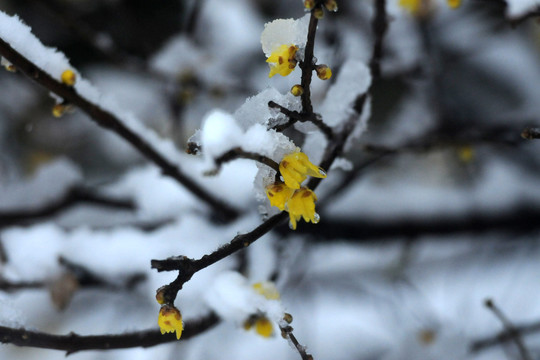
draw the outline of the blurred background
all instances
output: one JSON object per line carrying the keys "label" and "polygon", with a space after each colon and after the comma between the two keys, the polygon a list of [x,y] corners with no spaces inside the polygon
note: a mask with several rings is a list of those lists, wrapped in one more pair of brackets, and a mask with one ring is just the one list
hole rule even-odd
{"label": "blurred background", "polygon": [[[399,0],[388,0],[389,28],[384,44],[381,76],[373,83],[369,127],[318,190],[319,225],[301,223],[294,233],[284,225],[258,241],[246,254],[248,279],[275,278],[285,306],[294,317],[295,334],[316,359],[540,359],[540,155],[540,141],[521,138],[524,128],[540,126],[540,26],[536,18],[509,20],[506,1],[464,0],[458,9],[450,9],[445,1],[431,0],[429,14],[415,16],[399,5]],[[198,157],[185,154],[187,173],[248,214],[227,226],[215,224],[198,201],[155,169],[119,138],[98,127],[76,108],[58,119],[50,113],[55,101],[46,91],[20,74],[0,71],[0,325],[17,324],[53,333],[101,334],[154,327],[158,308],[153,299],[155,289],[174,278],[149,270],[150,259],[182,254],[200,256],[261,223],[252,191],[255,166],[242,161],[229,165],[215,178],[203,177]],[[0,0],[0,11],[18,16],[44,44],[62,50],[84,77],[163,138],[172,140],[182,152],[207,112],[217,108],[233,113],[250,97],[271,86],[285,94],[301,77],[298,69],[289,76],[270,79],[259,39],[265,23],[278,18],[301,18],[305,13],[302,0],[164,0],[157,2],[137,0]],[[150,358],[155,355],[165,359],[300,359],[279,335],[265,340],[232,323],[224,323],[193,340],[151,348],[73,354],[76,359]],[[338,0],[339,12],[326,14],[319,24],[314,56],[330,66],[335,74],[329,82],[313,81],[313,101],[315,112],[346,60],[370,61],[374,39],[371,26],[374,2],[367,0]],[[237,266],[237,258],[225,261],[190,281],[180,302],[186,318],[204,314],[207,308],[200,299],[219,272]],[[61,359],[62,352],[1,345],[0,354],[8,359]],[[483,303],[490,298],[520,336],[486,345],[482,342],[510,329]],[[70,195],[74,202],[37,218],[27,214],[63,201]],[[304,135],[291,129],[288,135],[301,142]],[[80,264],[86,276],[71,276]]]}

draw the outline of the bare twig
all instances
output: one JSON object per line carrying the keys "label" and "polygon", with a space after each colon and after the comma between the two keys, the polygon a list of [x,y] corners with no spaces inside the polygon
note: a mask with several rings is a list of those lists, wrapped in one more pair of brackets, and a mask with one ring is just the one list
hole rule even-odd
{"label": "bare twig", "polygon": [[524,344],[519,333],[518,333],[513,325],[509,320],[502,312],[494,303],[492,299],[487,299],[484,304],[487,308],[493,312],[495,316],[499,319],[504,327],[506,332],[511,335],[512,339],[515,343],[518,349],[523,360],[532,360],[532,357],[527,349]]}
{"label": "bare twig", "polygon": [[263,155],[257,153],[249,152],[245,151],[238,147],[230,150],[214,160],[218,168],[224,163],[237,159],[250,159],[266,165],[271,168],[277,172],[279,172],[279,164],[267,157]]}
{"label": "bare twig", "polygon": [[311,354],[307,353],[306,348],[305,346],[301,345],[293,333],[293,328],[290,326],[286,326],[284,327],[280,327],[282,334],[283,338],[289,339],[299,353],[302,359],[303,360],[313,360],[313,356]]}
{"label": "bare twig", "polygon": [[375,38],[373,47],[373,51],[369,66],[371,71],[372,78],[372,82],[371,86],[373,86],[373,82],[378,79],[381,75],[381,67],[380,63],[383,56],[383,43],[384,37],[388,28],[388,22],[386,10],[386,0],[375,0],[375,15],[372,22],[372,28]]}
{"label": "bare twig", "polygon": [[215,197],[193,180],[188,177],[175,165],[168,160],[141,137],[130,129],[114,115],[86,99],[72,88],[57,81],[14,49],[4,40],[0,38],[0,54],[13,64],[16,68],[30,78],[70,103],[78,107],[90,116],[98,125],[115,133],[128,142],[144,156],[158,166],[164,175],[170,176],[189,190],[200,199],[208,204],[219,218],[223,220],[232,220],[238,215],[238,211]]}
{"label": "bare twig", "polygon": [[90,190],[79,187],[74,187],[67,191],[61,198],[37,208],[33,209],[20,210],[0,211],[0,228],[6,226],[16,224],[27,223],[45,218],[51,217],[76,205],[81,204],[89,204],[103,206],[123,210],[135,210],[135,205],[130,199],[117,199],[98,194]]}
{"label": "bare twig", "polygon": [[307,42],[305,48],[304,59],[299,65],[302,71],[301,80],[301,85],[303,89],[303,92],[301,96],[302,104],[302,113],[307,114],[312,114],[313,110],[311,100],[311,93],[310,89],[313,72],[313,64],[314,48],[315,38],[318,21],[314,14],[314,10],[312,10],[310,14],[310,20],[308,28]]}
{"label": "bare twig", "polygon": [[[0,326],[0,342],[20,346],[60,350],[66,351],[67,355],[86,350],[101,350],[122,349],[140,347],[146,348],[165,343],[176,341],[176,335],[171,333],[162,335],[158,329],[153,329],[114,335],[97,335],[83,336],[73,333],[66,335],[54,335],[36,331],[32,331],[21,328],[15,328]],[[181,340],[187,340],[210,329],[218,323],[219,319],[213,312],[208,315],[200,319],[185,322],[184,329]]]}
{"label": "bare twig", "polygon": [[273,129],[280,132],[293,125],[297,122],[311,122],[321,130],[328,140],[332,139],[334,135],[332,128],[325,124],[317,113],[300,113],[296,111],[292,111],[278,104],[271,100],[268,104],[269,107],[277,109],[282,113],[291,119],[286,123],[274,126]]}

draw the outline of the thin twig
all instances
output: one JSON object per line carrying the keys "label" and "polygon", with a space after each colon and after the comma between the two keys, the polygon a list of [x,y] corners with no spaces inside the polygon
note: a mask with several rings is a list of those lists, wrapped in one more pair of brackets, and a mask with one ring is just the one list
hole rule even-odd
{"label": "thin twig", "polygon": [[302,360],[313,360],[313,356],[311,354],[307,353],[306,348],[305,346],[301,345],[293,333],[293,329],[290,325],[285,327],[280,327],[282,334],[283,338],[288,338],[292,343],[301,356]]}
{"label": "thin twig", "polygon": [[113,114],[103,109],[98,105],[89,101],[72,88],[57,81],[10,46],[7,42],[0,38],[0,54],[13,64],[17,69],[39,84],[62,98],[69,103],[78,107],[90,116],[98,125],[115,133],[128,142],[144,156],[160,168],[163,174],[171,177],[184,186],[200,199],[208,204],[219,218],[223,220],[231,220],[238,216],[238,211],[215,197],[193,180],[188,177],[175,165],[168,160],[149,143],[129,128]]}
{"label": "thin twig", "polygon": [[301,96],[302,106],[302,114],[312,114],[313,110],[311,100],[311,93],[310,89],[313,72],[313,61],[315,37],[318,21],[314,14],[314,10],[312,10],[310,14],[310,20],[308,28],[307,42],[305,48],[304,59],[299,65],[302,72],[301,79],[301,85],[303,89],[303,92]]}
{"label": "thin twig", "polygon": [[132,200],[126,199],[117,199],[98,194],[90,190],[79,187],[73,187],[66,192],[62,197],[40,207],[33,209],[17,209],[6,211],[7,210],[0,211],[0,228],[10,225],[23,223],[25,224],[45,218],[51,217],[76,205],[81,204],[89,204],[103,206],[123,210],[127,210],[131,211],[135,210],[135,205]]}
{"label": "thin twig", "polygon": [[159,272],[164,271],[179,271],[177,278],[167,286],[164,292],[164,298],[166,303],[173,303],[178,293],[186,282],[190,280],[193,275],[199,271],[233,254],[238,251],[246,248],[275,227],[285,221],[287,215],[286,211],[276,215],[267,220],[250,232],[245,234],[240,234],[234,237],[232,241],[213,252],[196,260],[188,258],[184,256],[170,258],[163,260],[151,260],[151,267]]}
{"label": "thin twig", "polygon": [[523,360],[532,360],[532,357],[527,349],[524,344],[519,333],[518,333],[513,325],[509,320],[502,312],[494,303],[492,299],[487,299],[484,304],[488,309],[492,311],[495,316],[500,320],[505,329],[507,333],[511,335],[512,339],[516,345]]}
{"label": "thin twig", "polygon": [[225,163],[237,159],[250,159],[258,162],[267,166],[271,168],[277,172],[279,172],[279,164],[273,160],[263,155],[257,153],[244,151],[239,147],[230,150],[219,157],[215,161],[217,168],[221,167]]}
{"label": "thin twig", "polygon": [[[121,349],[141,347],[145,348],[169,342],[177,341],[175,334],[170,333],[162,335],[158,329],[152,329],[120,334],[94,335],[84,336],[73,333],[66,335],[54,335],[36,331],[32,331],[21,328],[16,328],[0,326],[0,343],[11,344],[18,346],[33,347],[66,351],[66,355],[85,350],[102,350]],[[181,340],[186,340],[205,332],[216,325],[219,321],[218,317],[213,313],[210,314],[197,320],[186,321],[184,327]]]}
{"label": "thin twig", "polygon": [[8,261],[8,256],[6,251],[0,233],[0,264],[6,264]]}
{"label": "thin twig", "polygon": [[293,125],[297,122],[311,122],[321,130],[328,140],[332,139],[334,135],[332,128],[325,124],[322,120],[318,114],[314,113],[306,114],[308,113],[300,113],[296,111],[292,111],[278,104],[273,101],[269,101],[268,105],[269,107],[277,109],[282,113],[291,119],[286,123],[277,125],[271,128],[279,132],[280,132]]}
{"label": "thin twig", "polygon": [[540,128],[538,128],[528,127],[524,129],[521,134],[521,137],[528,140],[536,139],[540,139]]}
{"label": "thin twig", "polygon": [[383,40],[388,28],[388,22],[386,10],[386,0],[375,0],[375,15],[372,22],[372,28],[375,39],[374,42],[373,51],[369,66],[371,71],[372,78],[372,82],[371,86],[373,86],[373,82],[378,79],[381,75],[381,60],[383,56]]}

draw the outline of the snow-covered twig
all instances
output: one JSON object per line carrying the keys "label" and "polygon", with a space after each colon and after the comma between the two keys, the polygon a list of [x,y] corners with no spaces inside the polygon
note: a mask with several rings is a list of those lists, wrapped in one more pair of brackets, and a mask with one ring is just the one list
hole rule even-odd
{"label": "snow-covered twig", "polygon": [[306,348],[305,346],[301,345],[293,333],[293,330],[291,326],[286,326],[284,327],[280,327],[282,334],[283,337],[290,340],[295,349],[298,351],[302,359],[303,360],[313,360],[313,356],[311,354],[307,353]]}
{"label": "snow-covered twig", "polygon": [[279,172],[279,164],[270,158],[263,155],[252,152],[248,152],[241,149],[242,148],[237,147],[230,150],[214,160],[218,168],[223,164],[230,161],[237,159],[250,159],[258,162],[267,166],[271,168],[277,172]]}
{"label": "snow-covered twig", "polygon": [[332,128],[331,128],[323,122],[317,114],[313,113],[308,114],[304,113],[300,113],[296,111],[292,111],[278,104],[273,101],[268,102],[268,107],[278,109],[282,113],[288,117],[289,117],[289,121],[287,123],[276,125],[273,129],[280,132],[293,125],[297,122],[310,122],[317,126],[324,134],[328,140],[332,139],[334,134]]}
{"label": "snow-covered twig", "polygon": [[128,127],[112,113],[103,109],[98,105],[81,96],[78,92],[71,87],[56,80],[14,49],[7,42],[0,38],[0,54],[5,58],[18,70],[49,90],[62,98],[67,102],[80,108],[86,113],[100,126],[114,132],[128,142],[144,156],[158,166],[164,175],[170,176],[189,190],[196,196],[210,206],[219,219],[230,220],[238,216],[238,211],[227,204],[216,198],[196,182],[184,174],[180,169],[166,158],[148,142]]}
{"label": "snow-covered twig", "polygon": [[135,205],[131,199],[125,199],[113,198],[99,194],[91,190],[80,187],[73,187],[66,192],[62,197],[35,209],[15,209],[7,211],[2,209],[0,212],[0,228],[10,225],[17,224],[27,224],[33,221],[37,221],[46,218],[51,217],[76,205],[83,204],[88,204],[102,206],[122,210],[135,211]]}
{"label": "snow-covered twig", "polygon": [[[120,334],[92,335],[84,336],[73,333],[66,335],[56,335],[19,328],[0,326],[0,343],[7,343],[19,346],[32,347],[66,351],[67,355],[86,350],[101,350],[122,349],[140,347],[150,347],[169,342],[177,341],[175,334],[168,334],[162,335],[158,329],[152,329]],[[205,332],[217,324],[219,320],[213,312],[202,318],[185,322],[185,328],[182,335],[182,341],[189,339],[197,335]]]}

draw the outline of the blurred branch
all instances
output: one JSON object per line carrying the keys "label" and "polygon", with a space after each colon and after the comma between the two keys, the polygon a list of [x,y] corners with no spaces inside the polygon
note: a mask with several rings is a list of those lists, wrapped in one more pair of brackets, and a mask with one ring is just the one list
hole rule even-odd
{"label": "blurred branch", "polygon": [[506,332],[511,335],[512,339],[515,343],[523,360],[531,360],[533,359],[523,342],[520,335],[516,330],[512,323],[509,320],[502,312],[494,303],[492,299],[487,299],[485,302],[485,306],[492,311],[495,316],[500,320],[504,327]]}
{"label": "blurred branch", "polygon": [[51,217],[76,205],[85,204],[97,205],[122,210],[135,210],[135,205],[132,200],[126,199],[117,199],[98,194],[88,189],[80,187],[73,187],[66,192],[61,199],[56,199],[49,203],[33,209],[28,209],[0,210],[0,228],[15,224],[25,224],[45,218]]}
{"label": "blurred branch", "polygon": [[71,87],[58,82],[15,50],[4,40],[0,38],[0,54],[13,64],[17,69],[44,87],[62,98],[69,103],[77,106],[90,116],[98,125],[115,133],[128,142],[144,156],[160,168],[163,174],[171,177],[189,190],[197,197],[210,206],[218,218],[225,220],[231,220],[238,216],[238,211],[216,198],[200,185],[185,175],[179,168],[164,157],[150,144],[130,129],[119,119],[114,115],[86,99]]}
{"label": "blurred branch", "polygon": [[513,341],[516,335],[522,336],[540,332],[540,322],[536,322],[525,325],[514,325],[512,333],[505,329],[503,330],[496,335],[487,338],[481,339],[474,341],[470,344],[470,351],[474,353],[475,352],[479,352],[491,347],[500,345],[508,342]]}
{"label": "blurred branch", "polygon": [[536,139],[540,139],[540,128],[536,128],[528,127],[524,129],[521,134],[521,137],[528,140]]}
{"label": "blurred branch", "polygon": [[[416,217],[404,217],[400,219],[363,219],[365,215],[343,219],[333,219],[322,215],[323,220],[316,227],[308,226],[299,226],[297,232],[312,234],[315,241],[333,239],[348,240],[360,243],[386,239],[390,240],[429,235],[435,235],[442,236],[461,233],[474,234],[484,234],[488,232],[498,232],[522,234],[540,229],[540,204],[530,203],[524,203],[514,206],[507,206],[502,210],[494,212],[489,208],[472,212],[463,211],[463,215],[452,216],[446,213],[431,216],[423,215]],[[284,233],[287,229],[279,229]]]}
{"label": "blurred branch", "polygon": [[375,15],[372,22],[372,28],[375,39],[374,42],[372,56],[369,65],[371,72],[372,78],[372,86],[374,81],[378,79],[381,75],[381,61],[383,54],[383,43],[384,37],[388,28],[388,20],[386,10],[386,0],[375,0]]}
{"label": "blurred branch", "polygon": [[[120,349],[140,347],[146,348],[165,343],[177,341],[175,334],[169,333],[162,335],[158,329],[145,330],[121,334],[96,335],[84,336],[73,333],[66,335],[54,335],[36,331],[32,331],[22,328],[15,328],[0,326],[0,343],[11,344],[18,346],[33,347],[66,351],[66,355],[85,350],[103,350]],[[211,313],[197,320],[186,321],[181,340],[187,340],[210,329],[218,323],[220,319],[213,313]]]}
{"label": "blurred branch", "polygon": [[2,264],[6,264],[8,261],[8,256],[4,246],[3,243],[1,236],[0,237],[0,265]]}

